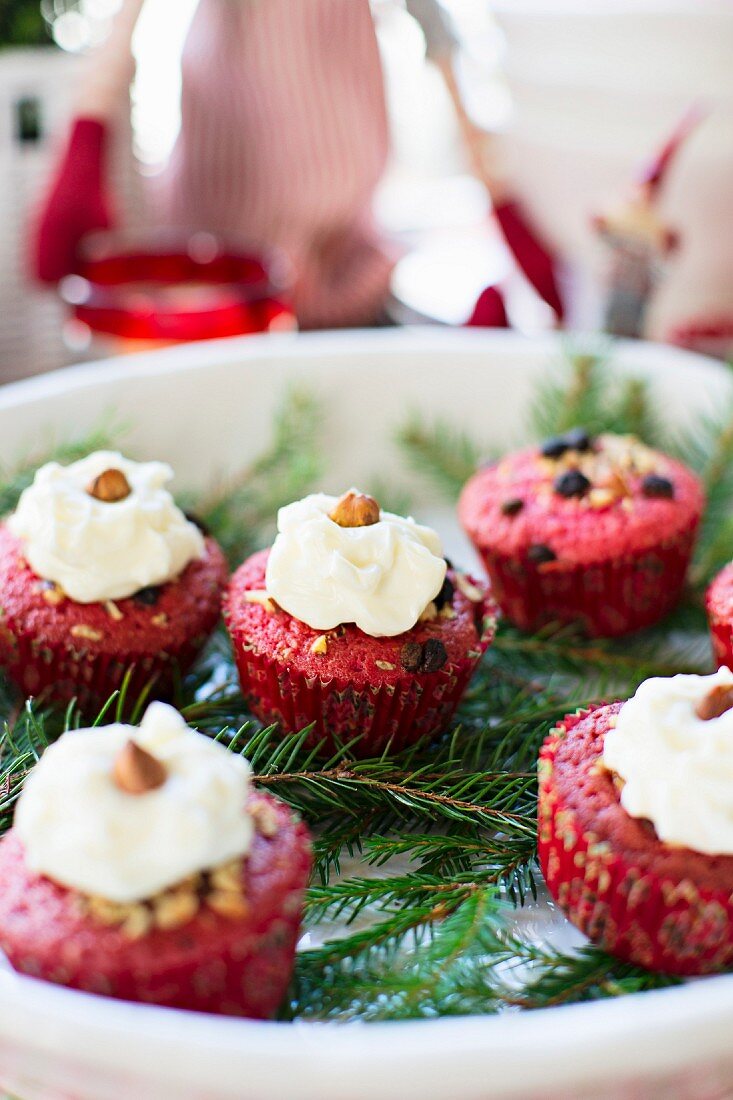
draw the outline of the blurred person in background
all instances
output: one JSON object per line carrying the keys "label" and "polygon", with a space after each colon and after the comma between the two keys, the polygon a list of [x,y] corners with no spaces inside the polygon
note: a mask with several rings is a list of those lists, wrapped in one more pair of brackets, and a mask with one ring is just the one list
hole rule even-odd
{"label": "blurred person in background", "polygon": [[[382,72],[369,0],[200,0],[182,54],[181,130],[169,162],[149,190],[158,226],[187,232],[203,230],[258,248],[281,247],[290,258],[295,276],[294,305],[301,328],[375,324],[383,318],[394,257],[371,220],[371,199],[386,163],[389,141]],[[114,227],[113,198],[107,192],[105,169],[110,133],[135,72],[130,41],[145,0],[124,0],[108,40],[88,58],[66,146],[37,219],[32,258],[33,273],[43,282],[55,282],[75,270],[80,243],[88,232]],[[407,0],[406,7],[422,24],[432,59],[448,56],[455,44],[447,19],[436,0]]]}

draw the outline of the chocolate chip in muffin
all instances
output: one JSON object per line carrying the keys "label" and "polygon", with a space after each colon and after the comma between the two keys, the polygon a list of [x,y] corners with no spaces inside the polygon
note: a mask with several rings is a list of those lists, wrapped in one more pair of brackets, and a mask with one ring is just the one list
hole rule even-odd
{"label": "chocolate chip in muffin", "polygon": [[436,672],[442,668],[446,662],[448,658],[447,650],[442,642],[436,639],[431,638],[424,643],[422,649],[422,658],[420,667],[420,671],[428,673]]}
{"label": "chocolate chip in muffin", "polygon": [[547,440],[541,445],[540,452],[543,457],[553,459],[558,459],[569,449],[564,437],[557,437],[553,437]]}
{"label": "chocolate chip in muffin", "polygon": [[642,485],[642,492],[644,496],[650,498],[673,499],[675,494],[674,485],[668,478],[654,474],[649,474],[643,478]]}
{"label": "chocolate chip in muffin", "polygon": [[591,449],[593,442],[592,438],[586,430],[581,428],[574,428],[564,434],[563,438],[568,449],[580,452],[586,452]]}
{"label": "chocolate chip in muffin", "polygon": [[400,655],[401,666],[406,671],[432,673],[440,670],[448,659],[448,653],[443,643],[437,639],[431,638],[422,644],[417,642],[408,642],[402,648]]}
{"label": "chocolate chip in muffin", "polygon": [[446,606],[451,604],[455,591],[455,586],[447,575],[439,592],[434,598],[434,602],[438,611],[442,610]]}
{"label": "chocolate chip in muffin", "polygon": [[574,428],[563,434],[546,440],[541,446],[541,453],[544,458],[559,459],[568,451],[587,452],[592,448],[593,439],[585,429],[579,428]]}
{"label": "chocolate chip in muffin", "polygon": [[502,502],[500,506],[501,513],[506,516],[514,516],[520,512],[524,507],[524,502],[518,498],[511,498]]}
{"label": "chocolate chip in muffin", "polygon": [[154,606],[157,604],[161,590],[160,586],[148,586],[139,590],[134,594],[132,598],[135,602],[145,606]]}
{"label": "chocolate chip in muffin", "polygon": [[401,667],[406,671],[415,672],[419,669],[422,661],[423,651],[422,645],[417,642],[407,642],[402,648],[400,654]]}
{"label": "chocolate chip in muffin", "polygon": [[527,556],[530,561],[535,564],[545,564],[557,560],[557,556],[553,550],[545,544],[532,544],[527,551]]}
{"label": "chocolate chip in muffin", "polygon": [[571,469],[560,475],[554,482],[554,491],[565,498],[582,497],[589,491],[591,485],[590,480],[580,471],[576,469]]}

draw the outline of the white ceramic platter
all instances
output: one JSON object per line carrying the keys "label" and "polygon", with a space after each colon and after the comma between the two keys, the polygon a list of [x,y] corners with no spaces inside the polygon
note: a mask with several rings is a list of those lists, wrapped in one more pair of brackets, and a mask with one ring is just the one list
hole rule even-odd
{"label": "white ceramic platter", "polygon": [[[226,1019],[123,1003],[51,986],[0,968],[0,1088],[26,1100],[336,1100],[483,1100],[496,1097],[711,1098],[733,1095],[733,976],[705,980],[661,992],[579,1006],[492,1017],[377,1025],[283,1025]],[[0,462],[5,463],[96,426],[110,410],[130,428],[125,438],[138,457],[165,458],[176,468],[180,485],[203,487],[222,471],[239,468],[266,446],[272,412],[289,382],[304,384],[324,399],[323,442],[331,467],[323,488],[335,491],[376,474],[402,482],[409,479],[391,437],[410,409],[465,427],[492,447],[511,446],[520,437],[534,383],[558,356],[554,343],[528,343],[509,335],[430,329],[246,339],[201,345],[75,368],[0,389]],[[659,346],[620,345],[612,368],[648,376],[664,415],[683,423],[702,412],[715,410],[732,395],[729,375],[714,363]],[[449,554],[465,559],[467,550],[450,512],[425,497],[418,513],[440,528]]]}

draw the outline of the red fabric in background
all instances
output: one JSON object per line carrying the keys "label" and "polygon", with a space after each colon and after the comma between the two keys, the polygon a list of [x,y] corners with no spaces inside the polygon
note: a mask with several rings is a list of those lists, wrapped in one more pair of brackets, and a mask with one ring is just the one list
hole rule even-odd
{"label": "red fabric in background", "polygon": [[495,206],[494,213],[509,247],[519,267],[540,296],[555,312],[559,321],[563,320],[564,308],[556,280],[554,260],[527,221],[518,202],[508,201]]}
{"label": "red fabric in background", "polygon": [[96,119],[78,118],[73,123],[65,152],[57,168],[41,206],[31,233],[30,269],[35,278],[43,282],[55,283],[75,270],[80,241],[88,232],[109,228],[113,221],[106,192],[105,173],[107,127]]}
{"label": "red fabric in background", "polygon": [[478,299],[467,325],[475,327],[493,327],[504,328],[509,327],[509,323],[502,294],[496,287],[490,286],[483,290]]}

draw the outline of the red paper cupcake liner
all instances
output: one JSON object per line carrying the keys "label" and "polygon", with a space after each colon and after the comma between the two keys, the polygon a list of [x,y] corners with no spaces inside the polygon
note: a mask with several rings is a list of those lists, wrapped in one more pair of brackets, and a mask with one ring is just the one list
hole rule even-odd
{"label": "red paper cupcake liner", "polygon": [[75,698],[83,709],[102,706],[114,691],[120,688],[129,670],[128,697],[133,703],[152,680],[151,697],[163,699],[170,697],[178,677],[190,667],[206,640],[205,636],[189,641],[182,647],[162,649],[157,653],[130,657],[129,661],[85,646],[81,643],[63,645],[49,644],[25,632],[15,632],[13,621],[5,618],[0,626],[0,661],[11,679],[25,696],[40,697],[64,704]]}
{"label": "red paper cupcake liner", "polygon": [[572,923],[601,948],[623,960],[656,971],[684,976],[700,975],[723,970],[733,964],[733,899],[730,891],[701,889],[691,879],[663,877],[639,866],[612,845],[584,827],[575,811],[564,802],[555,785],[554,758],[562,737],[586,715],[570,716],[546,741],[540,753],[538,829],[539,859],[548,889]]}
{"label": "red paper cupcake liner", "polygon": [[323,742],[323,751],[328,752],[359,735],[360,739],[351,749],[355,755],[364,757],[378,754],[388,745],[396,753],[424,737],[435,737],[446,729],[483,654],[493,638],[495,621],[487,617],[476,649],[458,661],[452,661],[435,673],[405,674],[393,683],[360,687],[344,679],[308,677],[260,652],[235,627],[232,631],[235,657],[244,697],[254,714],[265,723],[277,723],[285,732],[294,732],[314,724],[307,742],[313,746]]}
{"label": "red paper cupcake liner", "polygon": [[477,546],[491,580],[493,595],[508,619],[524,630],[535,630],[552,622],[579,623],[590,636],[615,637],[650,626],[670,612],[678,602],[684,585],[697,531],[697,524],[649,550],[587,565],[568,565],[560,560],[537,564],[519,558],[504,556],[484,547]]}

